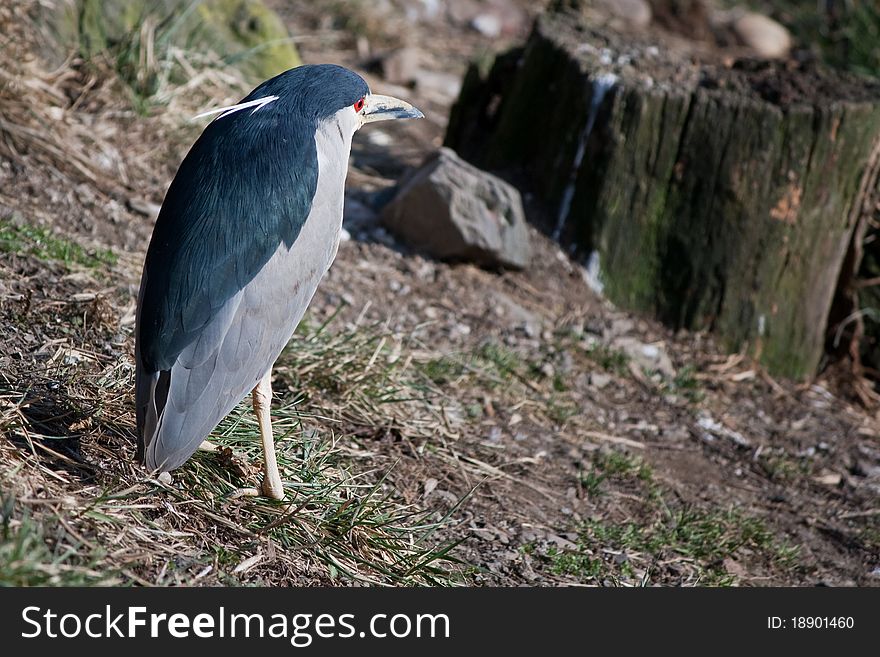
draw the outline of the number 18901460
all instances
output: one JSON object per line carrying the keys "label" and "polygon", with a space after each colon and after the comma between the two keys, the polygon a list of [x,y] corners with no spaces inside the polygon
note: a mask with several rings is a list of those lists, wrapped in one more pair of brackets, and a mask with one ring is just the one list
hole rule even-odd
{"label": "number 18901460", "polygon": [[791,617],[791,623],[793,628],[802,629],[823,629],[827,628],[840,629],[851,629],[854,625],[854,617],[809,617],[798,616],[796,617]]}
{"label": "number 18901460", "polygon": [[854,618],[849,616],[830,617],[824,616],[795,616],[786,618],[782,618],[777,616],[768,617],[768,629],[852,629],[854,626]]}

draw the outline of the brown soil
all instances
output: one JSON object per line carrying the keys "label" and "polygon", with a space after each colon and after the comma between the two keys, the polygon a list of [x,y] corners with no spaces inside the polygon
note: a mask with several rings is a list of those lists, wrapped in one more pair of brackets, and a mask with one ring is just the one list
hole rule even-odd
{"label": "brown soil", "polygon": [[[706,335],[674,334],[657,323],[617,311],[588,288],[581,266],[535,230],[536,264],[525,272],[490,273],[470,266],[441,264],[412,253],[379,230],[370,229],[343,245],[311,308],[315,318],[328,317],[345,303],[340,323],[364,316],[417,339],[437,356],[475,353],[488,343],[503,345],[522,366],[507,382],[493,387],[457,389],[454,380],[436,384],[463,408],[477,405],[479,413],[433,438],[410,436],[392,427],[349,427],[342,434],[373,455],[356,467],[392,472],[388,482],[404,500],[451,516],[442,537],[462,541],[453,554],[468,566],[465,582],[495,585],[622,582],[561,565],[557,555],[581,553],[618,566],[629,558],[641,574],[624,583],[701,583],[689,566],[695,557],[637,544],[634,548],[583,530],[584,522],[606,527],[655,523],[667,512],[697,511],[703,515],[729,511],[762,521],[774,542],[797,548],[795,560],[783,561],[745,543],[717,566],[744,585],[875,585],[880,583],[880,431],[876,409],[865,409],[835,394],[836,387],[821,378],[807,385],[773,380],[752,362],[722,353]],[[24,395],[43,401],[30,406],[28,419],[44,433],[65,438],[39,455],[47,469],[68,472],[66,492],[86,496],[93,485],[137,476],[132,465],[133,412],[102,414],[103,408],[128,408],[132,390],[124,385],[107,391],[107,402],[81,396],[76,385],[120,369],[130,372],[132,315],[140,264],[150,231],[150,219],[130,208],[161,201],[163,190],[193,135],[186,131],[166,136],[167,146],[149,139],[160,122],[129,112],[108,112],[92,89],[78,111],[92,112],[127,176],[109,188],[70,178],[25,153],[22,159],[0,159],[0,214],[47,226],[90,247],[111,247],[120,261],[101,269],[67,268],[26,255],[0,252],[0,371],[5,405]],[[386,133],[389,141],[358,135],[349,183],[354,198],[387,187],[400,173],[441,143],[449,103],[415,88],[405,93],[429,118]],[[272,3],[297,34],[317,34],[299,44],[305,60],[358,65],[364,58],[351,34],[307,2]],[[469,56],[485,48],[502,46],[447,20],[406,26],[410,39],[428,54],[426,70],[461,75]],[[622,336],[667,351],[678,376],[668,380],[619,360],[609,346]],[[610,453],[650,466],[651,478],[597,466]],[[305,566],[286,577],[280,567],[260,581],[287,584],[328,582]],[[373,49],[394,46],[399,31],[378,24],[368,36]],[[131,567],[141,580],[155,581],[133,556]],[[387,91],[381,80],[370,78],[372,89]],[[13,449],[27,451],[27,443],[13,438]],[[662,491],[662,508],[655,503],[656,490]],[[592,487],[590,473],[602,475]]]}

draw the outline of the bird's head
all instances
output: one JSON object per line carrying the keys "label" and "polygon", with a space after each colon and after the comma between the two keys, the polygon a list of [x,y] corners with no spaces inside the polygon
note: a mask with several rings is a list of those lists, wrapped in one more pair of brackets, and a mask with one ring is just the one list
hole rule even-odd
{"label": "bird's head", "polygon": [[257,120],[281,115],[316,126],[328,121],[336,123],[349,141],[352,135],[365,124],[392,119],[423,118],[424,114],[408,103],[394,97],[372,93],[363,78],[353,71],[337,65],[324,64],[301,66],[287,71],[261,84],[238,104],[204,112],[195,118],[216,115],[216,121],[235,114],[237,119],[251,116]]}

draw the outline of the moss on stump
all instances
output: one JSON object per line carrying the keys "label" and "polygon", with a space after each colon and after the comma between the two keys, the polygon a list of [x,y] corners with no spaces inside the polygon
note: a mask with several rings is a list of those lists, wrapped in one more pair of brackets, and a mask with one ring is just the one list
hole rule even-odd
{"label": "moss on stump", "polygon": [[[860,195],[872,151],[880,139],[880,89],[877,84],[804,65],[756,61],[714,62],[668,53],[663,47],[593,32],[570,13],[541,16],[525,48],[498,57],[491,69],[472,67],[450,120],[446,144],[480,166],[510,174],[539,196],[565,229],[563,235],[598,254],[606,295],[622,307],[649,312],[675,328],[714,331],[733,351],[746,348],[774,373],[803,379],[814,374],[822,357],[829,311],[842,266],[860,217]],[[607,93],[597,81],[615,81]]]}

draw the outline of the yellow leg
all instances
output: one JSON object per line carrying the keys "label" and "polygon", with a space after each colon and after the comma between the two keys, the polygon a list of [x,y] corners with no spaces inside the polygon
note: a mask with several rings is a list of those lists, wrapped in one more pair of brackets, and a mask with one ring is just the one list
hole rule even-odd
{"label": "yellow leg", "polygon": [[273,499],[280,500],[284,498],[283,486],[277,464],[270,414],[272,397],[271,378],[271,368],[253,390],[252,395],[253,407],[258,421],[264,457],[264,475],[260,490],[264,495]]}
{"label": "yellow leg", "polygon": [[253,408],[257,417],[264,456],[263,478],[260,488],[243,488],[235,491],[229,496],[233,498],[257,496],[262,495],[277,500],[282,500],[284,496],[283,486],[277,464],[272,431],[270,414],[272,394],[270,369],[252,391]]}

